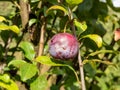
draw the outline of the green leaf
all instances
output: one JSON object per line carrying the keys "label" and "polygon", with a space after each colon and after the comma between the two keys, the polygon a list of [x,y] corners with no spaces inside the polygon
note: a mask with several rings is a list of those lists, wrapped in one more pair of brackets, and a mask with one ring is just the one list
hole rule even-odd
{"label": "green leaf", "polygon": [[2,82],[8,83],[10,80],[10,78],[8,74],[3,74],[5,75],[0,75],[0,80],[4,81]]}
{"label": "green leaf", "polygon": [[29,26],[31,26],[38,20],[36,19],[30,19],[29,22]]}
{"label": "green leaf", "polygon": [[99,54],[102,53],[108,53],[119,54],[119,51],[107,50],[102,50],[94,52],[93,52],[88,55],[88,58],[90,56],[94,56]]}
{"label": "green leaf", "polygon": [[8,74],[3,74],[5,75],[0,75],[0,86],[8,90],[19,90],[17,84],[12,80],[10,78]]}
{"label": "green leaf", "polygon": [[37,72],[38,71],[36,65],[27,63],[26,63],[20,67],[20,72],[19,73],[22,81],[24,81],[24,82],[29,79],[33,77]]}
{"label": "green leaf", "polygon": [[60,62],[56,60],[55,62],[55,60],[51,60],[51,58],[46,56],[38,56],[36,59],[36,61],[41,63],[42,64],[53,66],[64,66],[66,64],[63,64]]}
{"label": "green leaf", "polygon": [[48,85],[45,75],[40,75],[39,77],[30,84],[30,90],[46,90],[46,88]]}
{"label": "green leaf", "polygon": [[66,2],[70,5],[77,5],[83,2],[83,0],[66,0]]}
{"label": "green leaf", "polygon": [[113,65],[115,64],[109,61],[104,61],[97,59],[92,59],[90,60],[84,60],[83,63],[84,64],[92,62],[97,62],[102,63],[108,65]]}
{"label": "green leaf", "polygon": [[87,73],[88,76],[90,77],[94,77],[96,73],[96,64],[94,62],[91,62],[84,64],[84,68]]}
{"label": "green leaf", "polygon": [[19,68],[26,63],[28,63],[23,60],[12,60],[9,64],[8,62],[8,66],[11,66],[12,65],[18,68]]}
{"label": "green leaf", "polygon": [[33,60],[35,56],[35,53],[33,45],[29,42],[25,41],[24,41],[20,43],[20,47],[24,52],[26,58],[30,60]]}
{"label": "green leaf", "polygon": [[2,16],[0,16],[0,22],[5,21],[7,20]]}
{"label": "green leaf", "polygon": [[79,35],[87,29],[87,27],[86,22],[82,23],[79,22],[75,19],[74,18],[74,23],[77,28],[79,32]]}
{"label": "green leaf", "polygon": [[20,29],[15,25],[11,26],[4,25],[0,25],[0,30],[10,30],[18,34],[20,33]]}
{"label": "green leaf", "polygon": [[54,60],[47,56],[38,56],[36,59],[36,61],[42,64],[48,65],[51,66],[66,66],[67,67],[74,72],[75,75],[78,82],[79,82],[79,79],[76,72],[71,66],[67,64],[62,62],[63,61]]}
{"label": "green leaf", "polygon": [[97,75],[95,78],[98,82],[98,86],[101,87],[101,90],[109,90],[107,85],[104,79],[103,78],[99,78]]}
{"label": "green leaf", "polygon": [[55,9],[63,11],[65,14],[68,14],[68,12],[64,7],[57,5],[53,5],[55,6],[51,6],[46,12],[47,13],[51,10],[57,10]]}
{"label": "green leaf", "polygon": [[94,41],[98,47],[99,49],[102,45],[102,39],[99,35],[95,34],[88,34],[90,35],[86,35],[81,38],[88,38]]}

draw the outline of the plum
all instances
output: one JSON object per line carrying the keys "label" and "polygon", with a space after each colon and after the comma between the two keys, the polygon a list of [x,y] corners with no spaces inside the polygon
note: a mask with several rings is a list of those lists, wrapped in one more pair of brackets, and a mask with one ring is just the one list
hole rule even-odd
{"label": "plum", "polygon": [[71,59],[75,58],[78,52],[79,46],[76,38],[72,35],[68,33],[61,33],[54,35],[51,39],[49,45],[49,51],[50,55],[57,59]]}
{"label": "plum", "polygon": [[120,28],[117,28],[114,33],[114,40],[116,41],[120,40]]}

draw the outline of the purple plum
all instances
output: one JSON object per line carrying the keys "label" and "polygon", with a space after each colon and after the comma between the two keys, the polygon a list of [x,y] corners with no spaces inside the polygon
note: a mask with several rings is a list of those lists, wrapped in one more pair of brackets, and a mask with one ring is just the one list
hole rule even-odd
{"label": "purple plum", "polygon": [[78,52],[79,46],[76,38],[72,35],[68,33],[61,33],[54,35],[51,39],[49,45],[49,51],[50,55],[57,59],[71,59],[75,58]]}

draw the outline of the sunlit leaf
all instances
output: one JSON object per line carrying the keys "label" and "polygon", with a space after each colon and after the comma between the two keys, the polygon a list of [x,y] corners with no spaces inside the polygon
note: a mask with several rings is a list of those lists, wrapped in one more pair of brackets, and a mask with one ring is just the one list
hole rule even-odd
{"label": "sunlit leaf", "polygon": [[19,70],[19,74],[21,78],[22,81],[25,81],[31,78],[37,73],[37,69],[36,65],[32,64],[30,64],[26,62],[23,60],[13,60],[7,65],[10,66],[12,65],[18,68]]}
{"label": "sunlit leaf", "polygon": [[64,7],[57,5],[53,5],[55,6],[51,6],[46,12],[47,13],[51,10],[60,10],[64,12],[66,15],[68,12]]}
{"label": "sunlit leaf", "polygon": [[0,30],[8,30],[9,28],[9,26],[5,25],[0,25]]}
{"label": "sunlit leaf", "polygon": [[11,25],[13,26],[9,26],[9,29],[18,34],[19,32],[20,34],[20,29],[15,25]]}
{"label": "sunlit leaf", "polygon": [[66,2],[70,5],[77,5],[83,2],[83,0],[66,0]]}
{"label": "sunlit leaf", "polygon": [[69,69],[73,71],[76,77],[78,82],[79,82],[79,80],[77,74],[73,68],[69,65],[60,61],[49,58],[51,57],[45,56],[38,56],[36,59],[36,61],[42,64],[48,65],[51,66],[65,66],[69,68]]}
{"label": "sunlit leaf", "polygon": [[102,39],[99,35],[95,34],[88,34],[90,35],[86,35],[83,37],[81,38],[88,38],[94,41],[98,47],[99,49],[102,45]]}
{"label": "sunlit leaf", "polygon": [[0,16],[0,22],[5,21],[7,20],[2,16]]}
{"label": "sunlit leaf", "polygon": [[38,19],[30,19],[29,22],[29,26],[33,25],[37,20]]}
{"label": "sunlit leaf", "polygon": [[33,45],[29,42],[25,41],[24,41],[20,43],[20,48],[22,48],[23,52],[24,50],[25,56],[26,58],[30,60],[33,60],[35,56],[35,53]]}
{"label": "sunlit leaf", "polygon": [[8,90],[19,90],[17,84],[12,80],[10,78],[8,74],[3,74],[5,75],[0,75],[0,87],[2,87]]}
{"label": "sunlit leaf", "polygon": [[28,63],[23,60],[12,60],[9,64],[8,62],[8,66],[11,66],[12,65],[18,68],[19,68],[26,63]]}
{"label": "sunlit leaf", "polygon": [[65,65],[61,63],[61,62],[53,60],[50,59],[52,58],[45,56],[38,56],[36,59],[36,61],[41,63],[42,64],[53,66],[63,66]]}
{"label": "sunlit leaf", "polygon": [[22,81],[25,81],[33,77],[37,72],[38,71],[36,65],[27,63],[26,63],[20,67],[20,72],[19,73]]}
{"label": "sunlit leaf", "polygon": [[10,26],[4,25],[0,25],[0,30],[10,30],[18,34],[19,32],[20,34],[20,30],[16,25]]}
{"label": "sunlit leaf", "polygon": [[46,88],[48,85],[47,80],[45,75],[40,75],[37,79],[32,82],[30,86],[30,90],[46,90]]}
{"label": "sunlit leaf", "polygon": [[85,22],[83,23],[78,22],[75,18],[74,21],[74,23],[77,28],[79,32],[79,34],[80,34],[86,30],[87,28],[87,26]]}
{"label": "sunlit leaf", "polygon": [[10,80],[10,76],[7,74],[3,74],[5,75],[0,75],[0,80],[6,83],[8,83]]}

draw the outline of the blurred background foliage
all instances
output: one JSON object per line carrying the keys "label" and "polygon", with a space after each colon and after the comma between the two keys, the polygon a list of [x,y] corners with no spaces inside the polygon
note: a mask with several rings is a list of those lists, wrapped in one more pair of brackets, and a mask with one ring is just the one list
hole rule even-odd
{"label": "blurred background foliage", "polygon": [[[20,35],[16,35],[16,30],[15,32],[9,31],[0,31],[0,73],[5,75],[6,77],[6,72],[10,76],[11,80],[14,80],[17,84],[20,90],[45,90],[45,86],[50,88],[46,90],[78,90],[82,89],[78,84],[74,76],[73,72],[66,67],[52,67],[48,72],[52,79],[52,84],[47,77],[47,81],[44,75],[38,76],[38,71],[36,67],[36,62],[33,61],[38,52],[39,40],[41,32],[41,28],[43,24],[41,17],[44,16],[47,23],[46,25],[44,49],[43,55],[49,56],[48,49],[48,44],[49,40],[53,35],[64,31],[64,28],[69,18],[65,13],[60,10],[52,10],[46,15],[46,10],[50,7],[54,5],[60,5],[65,8],[69,5],[63,0],[29,0],[30,10],[29,14],[29,18],[27,27],[25,31],[22,30],[22,22],[20,14],[19,4],[19,0],[0,0],[0,16],[5,17],[7,21],[0,22],[0,24],[5,24],[9,26],[11,25],[15,25],[21,30],[19,34]],[[77,38],[81,44],[80,50],[82,59],[84,64],[84,70],[86,86],[87,90],[120,90],[120,47],[119,43],[114,40],[114,31],[118,28],[120,28],[120,0],[83,0],[83,2],[78,5],[72,7],[73,18],[77,19],[81,23],[85,22],[87,26],[87,30],[80,34],[80,30],[76,29]],[[91,41],[90,38],[82,39],[82,37],[90,34],[96,34],[102,37],[103,42],[102,43],[102,47],[98,48],[95,42]],[[74,62],[66,62],[70,65],[72,65],[79,77],[78,68],[78,63],[76,59]],[[69,22],[66,28],[66,32],[72,33]],[[5,79],[1,79],[5,76],[3,75],[0,79],[0,83],[4,83]],[[8,88],[6,84],[4,88],[0,87],[0,90],[2,90],[7,87],[8,90],[13,90]],[[17,61],[19,62],[14,62],[14,60],[19,60]],[[11,29],[14,31],[15,28]],[[37,87],[40,85],[42,87]],[[23,61],[19,61],[20,60],[25,60]],[[31,74],[28,72],[32,72]],[[28,0],[23,0],[26,1]]]}

